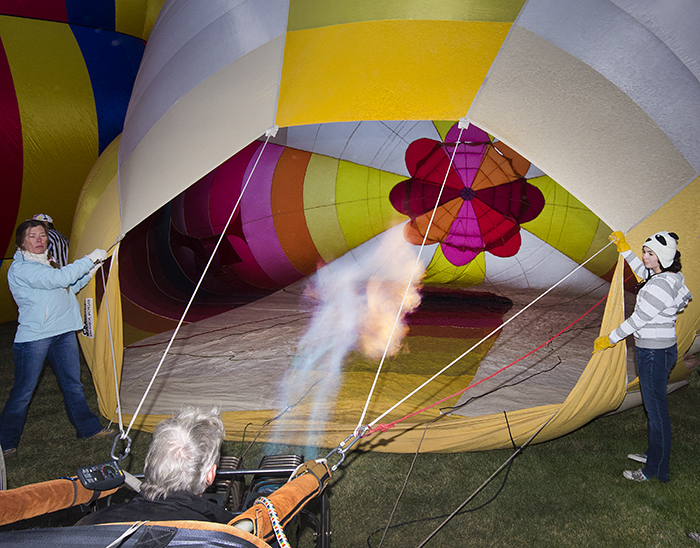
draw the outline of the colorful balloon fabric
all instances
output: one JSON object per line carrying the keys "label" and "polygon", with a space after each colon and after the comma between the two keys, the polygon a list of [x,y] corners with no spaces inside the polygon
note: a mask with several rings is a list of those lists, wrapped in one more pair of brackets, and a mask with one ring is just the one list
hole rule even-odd
{"label": "colorful balloon fabric", "polygon": [[[193,388],[194,377],[207,384],[207,402],[224,400],[242,384],[245,394],[227,410],[227,432],[240,433],[236,425],[271,419],[270,391],[258,388],[259,401],[252,397],[252,384],[272,371],[271,362],[287,368],[299,339],[287,332],[303,306],[293,281],[340,256],[354,257],[355,250],[408,217],[410,242],[427,233],[429,264],[422,282],[460,288],[482,284],[490,291],[508,285],[533,291],[555,284],[585,260],[596,257],[566,283],[573,296],[600,289],[617,255],[612,247],[596,255],[608,242],[609,224],[625,231],[648,218],[678,232],[692,251],[698,231],[691,222],[676,230],[674,216],[658,216],[663,209],[683,210],[699,165],[696,113],[698,102],[697,31],[698,9],[686,2],[682,25],[674,3],[552,0],[507,3],[484,0],[438,4],[421,0],[346,3],[317,0],[170,0],[159,15],[135,84],[116,157],[100,163],[110,171],[100,192],[82,200],[83,242],[104,230],[105,211],[112,220],[107,247],[125,232],[120,254],[123,277],[110,276],[115,303],[122,303],[126,343],[174,325],[233,205],[252,173],[250,193],[246,192],[187,321],[194,321],[284,286],[284,290],[226,314],[221,327],[211,317],[188,326],[167,369],[183,390],[177,404],[204,392]],[[478,417],[445,417],[425,440],[430,450],[505,447],[522,442],[556,412],[557,416],[538,439],[562,435],[617,407],[625,392],[625,351],[620,344],[609,357],[593,359],[576,390],[544,405],[525,399],[513,418],[511,439],[500,413]],[[382,380],[381,398],[394,402],[426,378],[429,360],[446,362],[465,347],[459,336],[445,357],[446,337],[435,336],[436,318],[455,334],[462,309],[447,313],[432,298],[433,310],[422,310],[430,348],[405,372],[400,365]],[[327,130],[337,123],[359,124],[348,133],[355,136],[374,123],[387,131],[363,149],[376,152],[401,151],[401,170],[321,150],[323,145],[345,152],[355,141]],[[452,169],[445,168],[451,122],[465,116],[493,137],[473,159],[464,155]],[[345,396],[365,391],[374,363],[356,363],[356,377],[341,389],[337,407],[326,410],[339,420],[330,438],[343,438],[361,402]],[[101,336],[82,345],[94,348],[93,378],[103,389],[99,402],[105,414],[113,413],[112,360],[105,328]],[[122,354],[121,317],[113,323],[117,353],[138,380],[121,387],[132,399],[156,353],[129,361],[134,345]],[[414,450],[421,428],[414,422],[377,443],[383,450]],[[431,403],[455,384],[469,384],[468,372],[463,380],[440,375],[438,385],[409,406]],[[679,348],[686,348],[698,325],[691,306],[679,320]],[[433,211],[439,177],[448,178],[448,193],[435,211],[438,223],[428,231],[426,218]],[[397,135],[396,128],[410,125],[409,119],[433,125],[433,132]],[[258,170],[253,168],[260,136],[275,132],[281,134],[266,147]],[[488,190],[478,178],[490,174],[489,162],[507,174]],[[203,380],[214,360],[236,379],[228,384],[217,374]],[[620,292],[614,293],[614,315],[606,315],[605,330],[622,314]],[[416,198],[393,208],[389,196],[392,188]],[[186,355],[195,361],[193,373],[176,370]],[[526,170],[515,149],[547,174]],[[309,146],[285,138],[298,130],[305,133]],[[159,342],[142,340],[141,347],[152,350],[168,336],[162,332]],[[430,161],[440,168],[432,175],[421,171]],[[415,154],[405,163],[406,148],[416,141]],[[631,244],[647,237],[630,230]],[[249,379],[240,381],[247,355]],[[300,420],[296,431],[307,431],[309,422]],[[140,328],[129,322],[141,314]],[[552,397],[549,384],[541,392]]]}
{"label": "colorful balloon fabric", "polygon": [[[424,145],[443,161],[411,188],[421,190],[434,202],[449,161],[444,143],[457,138],[452,123],[367,121],[356,123],[317,124],[284,129],[273,142],[256,141],[210,172],[125,236],[121,249],[121,287],[125,321],[131,327],[128,343],[175,326],[238,200],[241,200],[185,320],[191,323],[257,300],[298,281],[389,228],[405,221],[407,217],[393,207],[389,197],[408,187],[407,178],[423,160],[414,153]],[[546,258],[551,273],[567,272],[606,243],[609,229],[571,195],[500,142],[493,143],[485,133],[471,126],[464,140],[478,143],[459,145],[458,167],[453,169],[442,208],[465,209],[477,202],[480,216],[466,227],[479,231],[477,245],[463,253],[451,243],[449,230],[466,226],[450,216],[439,246],[435,237],[423,255],[431,260],[424,280],[427,284],[466,287],[487,283],[503,290],[533,286],[557,282],[542,274],[528,277],[528,272]],[[581,291],[604,282],[595,276],[609,278],[616,256],[613,249],[589,269],[587,281],[576,281]],[[501,246],[488,239],[500,229],[489,229],[490,218],[514,231]],[[471,202],[461,198],[469,190],[476,195]],[[417,210],[432,207],[414,199]],[[526,258],[518,252],[525,244]],[[429,218],[429,213],[418,217],[419,221]]]}
{"label": "colorful balloon fabric", "polygon": [[[108,2],[50,2],[37,0],[23,3],[0,2],[0,100],[3,106],[0,116],[0,171],[3,177],[3,199],[0,203],[0,244],[5,259],[14,253],[14,231],[19,222],[38,213],[47,213],[53,218],[55,227],[70,237],[75,207],[85,179],[101,153],[121,133],[132,89],[146,45],[142,38],[115,31],[115,4],[111,1],[111,20]],[[8,291],[1,291],[0,321],[16,320],[16,308]],[[0,285],[6,289],[6,276],[2,275]],[[143,22],[132,21],[143,29]]]}
{"label": "colorful balloon fabric", "polygon": [[464,266],[484,250],[501,257],[515,256],[520,247],[520,224],[535,219],[544,207],[544,198],[540,190],[526,182],[525,176],[531,164],[502,143],[492,143],[487,133],[470,124],[465,130],[460,130],[457,124],[449,130],[444,143],[423,139],[410,144],[406,153],[406,162],[412,178],[395,186],[390,193],[390,199],[396,210],[412,218],[405,232],[407,241],[419,245],[425,240],[429,243],[440,242],[443,254],[455,266]]}

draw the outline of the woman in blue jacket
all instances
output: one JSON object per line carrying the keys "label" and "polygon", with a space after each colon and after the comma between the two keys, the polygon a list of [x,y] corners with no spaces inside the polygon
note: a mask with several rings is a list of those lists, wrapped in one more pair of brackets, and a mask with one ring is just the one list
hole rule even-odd
{"label": "woman in blue jacket", "polygon": [[13,344],[15,379],[8,399],[0,417],[0,443],[5,457],[15,456],[26,418],[30,401],[47,357],[51,363],[63,395],[66,412],[77,433],[78,438],[104,437],[113,434],[111,430],[103,429],[97,416],[90,411],[80,379],[79,351],[75,332],[83,328],[78,300],[75,294],[88,283],[100,263],[106,259],[106,251],[98,249],[60,269],[48,255],[48,238],[44,223],[35,219],[22,222],[17,229],[15,241],[17,249],[8,273],[9,288],[19,309],[19,324]]}

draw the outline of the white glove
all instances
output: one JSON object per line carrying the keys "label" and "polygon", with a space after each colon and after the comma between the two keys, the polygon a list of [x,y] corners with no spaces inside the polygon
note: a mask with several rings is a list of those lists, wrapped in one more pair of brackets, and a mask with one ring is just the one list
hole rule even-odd
{"label": "white glove", "polygon": [[96,249],[87,255],[87,257],[95,264],[104,262],[107,258],[107,254],[105,250],[100,249]]}
{"label": "white glove", "polygon": [[101,264],[95,264],[89,271],[87,275],[88,275],[89,279],[91,279],[95,274],[100,267],[101,269]]}

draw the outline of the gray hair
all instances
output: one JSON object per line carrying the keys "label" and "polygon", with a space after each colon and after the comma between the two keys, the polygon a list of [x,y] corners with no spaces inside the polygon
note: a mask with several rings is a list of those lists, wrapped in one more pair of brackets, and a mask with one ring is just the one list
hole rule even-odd
{"label": "gray hair", "polygon": [[223,423],[216,408],[208,411],[193,407],[186,407],[177,416],[164,420],[157,425],[145,460],[144,473],[145,479],[140,493],[148,500],[165,499],[172,493],[183,491],[196,495],[201,495],[207,487],[207,475],[213,465],[218,462],[220,449],[224,435]]}

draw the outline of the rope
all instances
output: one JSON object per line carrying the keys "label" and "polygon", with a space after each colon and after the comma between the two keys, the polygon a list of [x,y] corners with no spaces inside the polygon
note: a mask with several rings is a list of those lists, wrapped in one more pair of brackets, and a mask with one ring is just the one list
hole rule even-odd
{"label": "rope", "polygon": [[133,415],[128,427],[125,435],[128,435],[143,405],[171,347],[173,344],[189,310],[219,247],[225,236],[228,228],[238,208],[243,196],[254,173],[265,149],[269,141],[276,133],[276,126],[266,132],[266,138],[258,156],[245,183],[217,242],[213,250],[188,303],[159,362],[145,391]]}
{"label": "rope", "polygon": [[607,294],[578,318],[549,339],[526,354],[488,376],[467,387],[424,408],[413,412],[403,417],[388,424],[380,424],[375,428],[371,428],[364,436],[368,436],[378,431],[386,431],[405,420],[428,410],[444,402],[462,394],[468,390],[490,379],[526,358],[542,348],[567,331],[591,312],[607,299]]}
{"label": "rope", "polygon": [[386,411],[369,424],[370,429],[382,419],[446,371],[493,335],[502,329],[521,314],[545,296],[590,261],[614,242],[610,242],[584,262],[579,265],[568,274],[509,319],[479,341],[461,355],[455,359],[434,375]]}
{"label": "rope", "polygon": [[[412,524],[444,518],[449,516],[449,514],[416,519],[393,525],[391,523],[397,507],[411,475],[426,433],[429,426],[443,417],[444,415],[434,419],[426,424],[424,431],[415,453],[414,458],[406,477],[405,481],[383,533],[381,540],[377,548],[381,548],[385,537],[388,530]],[[504,488],[510,472],[513,461],[511,460],[502,483],[498,490],[489,500],[474,508],[458,512],[456,515],[473,512],[485,507],[496,499]],[[506,424],[513,448],[517,450],[512,434],[506,411],[503,412],[505,418]],[[372,548],[371,541],[371,537],[383,529],[377,529],[367,537],[367,544],[369,548]]]}
{"label": "rope", "polygon": [[[105,305],[105,311],[107,315],[108,329],[113,369],[115,392],[117,408],[119,428],[120,435],[125,435],[123,424],[123,418],[119,390],[119,385],[116,362],[115,355],[114,342],[112,334],[111,319],[111,315],[109,310],[107,292],[104,270],[103,271],[102,279],[103,285],[103,298]],[[113,255],[113,261],[117,261],[119,247],[119,243],[117,242],[115,251]]]}
{"label": "rope", "polygon": [[454,511],[417,547],[422,548],[434,536],[455,516],[480,492],[507,466],[518,456],[547,425],[556,417],[560,410],[557,410],[535,433],[508,458],[487,480]]}
{"label": "rope", "polygon": [[272,502],[267,497],[258,497],[255,502],[264,505],[268,512],[271,524],[276,538],[280,547],[281,548],[291,548],[291,546],[287,539],[275,508]]}
{"label": "rope", "polygon": [[431,216],[418,252],[414,266],[393,325],[371,387],[359,420],[355,430],[356,436],[361,427],[365,417],[389,348],[397,326],[400,320],[406,299],[417,270],[421,257],[424,248],[442,195],[461,139],[462,133],[464,129],[460,120],[460,131],[451,156],[446,173],[436,200],[435,206],[432,211]]}
{"label": "rope", "polygon": [[105,548],[115,548],[121,545],[122,541],[128,538],[136,532],[140,527],[144,525],[148,521],[138,521],[133,524],[128,528],[116,539]]}

